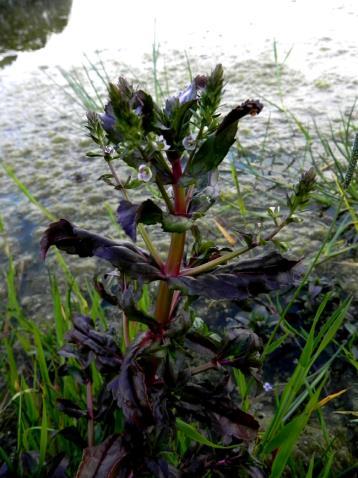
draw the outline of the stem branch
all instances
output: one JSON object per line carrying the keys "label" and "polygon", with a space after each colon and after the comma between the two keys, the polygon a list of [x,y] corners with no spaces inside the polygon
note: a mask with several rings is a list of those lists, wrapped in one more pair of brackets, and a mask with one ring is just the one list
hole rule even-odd
{"label": "stem branch", "polygon": [[[253,242],[252,244],[244,247],[235,251],[228,253],[216,259],[210,261],[204,264],[182,271],[181,276],[194,276],[210,270],[222,264],[243,254],[255,248],[261,244],[257,242]],[[271,240],[288,224],[291,215],[290,213],[285,220],[270,233],[263,238],[263,241],[267,242]]]}
{"label": "stem branch", "polygon": [[216,363],[215,363],[211,361],[206,363],[205,363],[198,366],[190,369],[190,372],[192,376],[206,371],[217,367]]}

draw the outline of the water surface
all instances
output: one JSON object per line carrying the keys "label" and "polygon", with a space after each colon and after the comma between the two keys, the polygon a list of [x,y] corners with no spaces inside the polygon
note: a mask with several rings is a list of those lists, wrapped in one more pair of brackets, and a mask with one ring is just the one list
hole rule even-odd
{"label": "water surface", "polygon": [[[176,3],[163,1],[121,2],[114,0],[63,0],[58,2],[40,1],[31,2],[18,0],[11,9],[0,6],[0,102],[0,158],[11,166],[39,201],[59,217],[63,217],[93,230],[107,230],[107,218],[103,204],[108,201],[114,208],[118,199],[96,179],[106,171],[100,161],[86,158],[85,154],[90,147],[81,123],[84,117],[83,110],[66,96],[63,86],[65,82],[57,67],[73,72],[88,82],[81,65],[88,64],[84,54],[101,69],[102,62],[111,79],[121,74],[153,90],[151,49],[155,37],[160,50],[158,65],[159,76],[172,92],[183,87],[188,80],[188,60],[194,74],[208,72],[218,61],[224,64],[227,78],[226,109],[250,97],[260,97],[266,106],[260,118],[243,123],[239,140],[255,157],[259,157],[264,143],[266,161],[274,161],[281,172],[289,163],[293,174],[310,163],[302,152],[303,138],[288,124],[287,117],[269,102],[284,102],[302,121],[311,122],[313,117],[321,129],[326,129],[350,110],[357,96],[358,49],[356,31],[358,8],[355,1],[259,1],[241,2],[229,0],[220,4],[184,0]],[[47,280],[45,267],[38,261],[37,248],[39,236],[47,221],[36,208],[20,195],[15,186],[0,169],[0,196],[1,208],[13,252],[25,272],[24,291],[36,299],[40,299]],[[252,188],[252,177],[243,174],[242,180],[246,189]],[[74,261],[77,268],[87,270],[91,260],[79,265]],[[116,234],[109,227],[108,234]],[[276,67],[284,61],[283,68]]]}

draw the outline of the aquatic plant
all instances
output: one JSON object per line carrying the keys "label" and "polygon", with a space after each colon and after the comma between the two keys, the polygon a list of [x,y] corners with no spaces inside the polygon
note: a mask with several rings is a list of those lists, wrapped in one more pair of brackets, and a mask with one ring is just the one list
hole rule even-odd
{"label": "aquatic plant", "polygon": [[[193,303],[199,298],[242,301],[293,284],[298,260],[287,259],[275,250],[275,236],[294,219],[296,212],[306,206],[316,181],[313,170],[305,172],[287,199],[287,214],[283,217],[271,210],[273,228],[264,234],[260,231],[242,234],[243,247],[230,250],[202,237],[199,219],[203,218],[215,201],[218,185],[218,169],[235,140],[239,122],[242,118],[259,114],[263,107],[259,100],[246,100],[224,116],[218,113],[224,88],[223,69],[218,64],[209,76],[199,75],[180,94],[167,99],[163,108],[159,107],[147,92],[136,89],[123,78],[108,87],[109,99],[103,114],[88,112],[87,129],[97,148],[88,155],[103,158],[110,171],[100,177],[121,196],[117,210],[117,220],[131,241],[116,241],[82,229],[65,219],[50,224],[40,242],[44,259],[51,246],[81,257],[97,257],[109,262],[114,270],[95,285],[103,299],[122,311],[123,348],[118,343],[118,332],[99,331],[90,317],[74,316],[72,329],[67,335],[67,343],[59,353],[75,365],[87,392],[87,402],[85,411],[70,400],[59,400],[60,408],[70,416],[85,417],[88,424],[87,445],[77,476],[144,476],[208,476],[224,476],[244,469],[247,476],[254,476],[260,466],[250,453],[250,444],[256,440],[259,424],[252,414],[240,409],[232,379],[234,369],[259,380],[261,342],[257,335],[247,330],[233,327],[213,333],[206,322],[195,317]],[[171,239],[165,258],[145,229],[149,225],[158,225]],[[120,412],[123,422],[121,433],[112,433],[99,443],[95,424],[114,421]],[[140,203],[129,200],[131,190],[141,188],[152,195]],[[100,395],[94,397],[92,384],[96,373],[102,374]],[[139,303],[144,293],[151,296],[145,309]],[[237,260],[241,256],[259,248],[260,254]],[[147,248],[136,246],[138,232]],[[192,447],[184,437],[198,441],[198,446]]]}

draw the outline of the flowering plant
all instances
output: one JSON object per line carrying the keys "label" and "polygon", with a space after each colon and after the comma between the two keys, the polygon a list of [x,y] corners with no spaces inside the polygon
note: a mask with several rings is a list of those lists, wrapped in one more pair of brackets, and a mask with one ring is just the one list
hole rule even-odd
{"label": "flowering plant", "polygon": [[[123,78],[108,87],[109,99],[103,114],[87,113],[87,128],[98,149],[90,155],[103,157],[110,171],[101,177],[120,197],[116,218],[131,241],[117,241],[83,230],[64,219],[49,225],[41,241],[43,257],[51,246],[82,257],[96,256],[110,263],[115,270],[106,282],[97,282],[97,288],[104,300],[121,310],[124,348],[119,347],[117,335],[97,330],[90,317],[74,317],[74,329],[67,335],[68,343],[60,353],[80,363],[86,385],[92,384],[94,363],[103,377],[103,390],[95,400],[89,387],[87,417],[88,423],[88,443],[77,476],[125,477],[236,476],[239,470],[245,470],[245,476],[258,476],[259,465],[249,453],[250,445],[256,438],[259,424],[255,418],[238,406],[232,379],[233,370],[237,369],[259,381],[261,342],[254,333],[237,327],[227,328],[221,333],[212,333],[206,322],[196,317],[191,304],[198,298],[242,301],[292,284],[297,262],[286,258],[274,250],[241,260],[236,259],[252,250],[270,245],[282,228],[294,220],[294,213],[306,204],[314,184],[313,171],[306,172],[288,199],[286,216],[282,219],[279,213],[272,213],[274,227],[265,235],[243,234],[243,246],[235,251],[203,239],[198,222],[216,202],[218,169],[235,141],[239,121],[246,116],[258,115],[264,106],[258,100],[246,100],[223,117],[218,112],[223,92],[223,68],[218,64],[209,76],[198,75],[180,94],[167,99],[163,108],[159,107],[147,92],[135,89]],[[157,249],[146,228],[157,223],[171,240],[166,255]],[[130,201],[131,189],[146,187],[150,183],[158,190],[156,195],[141,202]],[[151,301],[145,310],[139,305],[146,283],[150,283]],[[123,164],[135,171],[135,178],[123,179]],[[102,420],[106,420],[108,433],[101,437],[96,425]],[[73,414],[74,405],[63,401],[63,410]],[[132,323],[142,323],[140,331],[133,337]],[[114,425],[120,412],[123,426],[120,430]],[[138,233],[142,238],[146,249],[137,246]]]}

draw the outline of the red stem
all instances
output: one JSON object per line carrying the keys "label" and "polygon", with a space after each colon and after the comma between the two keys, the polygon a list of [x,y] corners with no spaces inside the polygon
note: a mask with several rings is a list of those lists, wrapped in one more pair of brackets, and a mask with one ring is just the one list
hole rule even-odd
{"label": "red stem", "polygon": [[[179,274],[184,251],[185,241],[185,233],[173,233],[171,236],[171,241],[169,249],[167,261],[165,267],[165,272],[169,275],[173,275],[174,276]],[[182,174],[180,158],[176,159],[172,160],[172,167],[174,182],[173,186],[174,198],[174,213],[178,215],[186,215],[186,198],[185,189],[178,184]],[[164,323],[170,320],[170,315],[173,308],[172,306],[173,292],[165,282],[161,282],[159,287],[156,310],[156,317],[159,322]]]}

